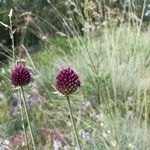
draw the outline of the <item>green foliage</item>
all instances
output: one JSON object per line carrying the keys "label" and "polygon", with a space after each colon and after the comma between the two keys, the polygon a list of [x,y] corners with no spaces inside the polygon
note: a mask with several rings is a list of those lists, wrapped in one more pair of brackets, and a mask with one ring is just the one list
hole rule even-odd
{"label": "green foliage", "polygon": [[[65,118],[66,107],[66,103],[63,97],[59,98],[53,95],[50,91],[54,91],[53,87],[55,75],[58,69],[62,66],[71,66],[76,69],[79,73],[80,78],[82,82],[81,92],[72,97],[72,103],[77,116],[80,115],[76,112],[81,111],[80,118],[81,122],[78,126],[79,129],[84,129],[90,132],[92,137],[89,141],[82,139],[82,143],[85,149],[114,149],[118,148],[122,149],[143,148],[144,146],[149,147],[148,141],[147,141],[149,134],[145,133],[143,136],[143,133],[149,129],[148,123],[149,121],[149,82],[148,78],[149,72],[149,43],[149,32],[141,32],[137,38],[138,28],[125,27],[124,26],[114,30],[104,30],[101,36],[96,37],[88,36],[85,38],[77,37],[78,41],[73,47],[68,47],[72,50],[66,53],[66,49],[68,42],[73,44],[72,40],[77,42],[76,38],[59,40],[56,37],[56,43],[50,40],[49,42],[52,46],[45,48],[45,51],[39,52],[32,57],[41,74],[37,80],[40,81],[39,88],[42,94],[44,93],[48,102],[51,107],[46,104],[47,110],[44,106],[43,110],[54,112],[59,109],[66,121],[69,119]],[[49,127],[53,127],[56,126],[64,129],[67,124],[60,119],[61,114],[53,114],[55,115],[50,117],[51,119],[48,123]],[[93,109],[84,111],[84,102],[87,99],[92,101]],[[103,120],[90,117],[90,113],[95,112],[99,114],[104,113],[105,119]],[[98,92],[100,92],[101,106],[98,108]],[[147,123],[143,122],[146,118]],[[100,88],[98,91],[98,83]],[[104,131],[103,127],[106,128]]]}

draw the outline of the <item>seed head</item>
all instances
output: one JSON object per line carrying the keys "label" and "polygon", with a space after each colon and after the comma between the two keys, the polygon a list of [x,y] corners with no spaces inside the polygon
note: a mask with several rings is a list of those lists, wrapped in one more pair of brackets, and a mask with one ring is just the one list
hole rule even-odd
{"label": "seed head", "polygon": [[18,60],[16,64],[11,70],[11,75],[10,79],[11,77],[11,82],[15,87],[19,86],[23,86],[29,84],[31,80],[31,76],[29,71],[25,66],[25,61],[19,60],[19,62]]}
{"label": "seed head", "polygon": [[69,67],[67,68],[63,68],[61,69],[56,77],[56,81],[55,86],[57,90],[61,93],[65,95],[67,95],[71,94],[76,91],[79,86],[80,88],[80,81],[78,76],[74,70],[73,70]]}

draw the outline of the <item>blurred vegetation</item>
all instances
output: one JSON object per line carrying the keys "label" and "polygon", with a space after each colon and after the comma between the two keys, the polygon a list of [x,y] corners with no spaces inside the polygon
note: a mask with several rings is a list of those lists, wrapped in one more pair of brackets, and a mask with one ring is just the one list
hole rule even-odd
{"label": "blurred vegetation", "polygon": [[[117,26],[126,21],[130,22],[130,21],[134,24],[135,22],[140,24],[140,20],[142,13],[144,6],[144,12],[146,11],[148,2],[143,0],[130,0],[132,1],[118,0],[112,1],[106,0],[102,1],[92,0],[80,0],[76,1],[72,0],[50,0],[52,1],[46,0],[23,0],[25,1],[19,0],[0,0],[0,21],[5,24],[9,25],[9,20],[8,15],[11,8],[13,9],[13,17],[12,17],[14,37],[15,45],[19,46],[23,44],[28,47],[34,46],[46,40],[48,36],[52,36],[54,35],[63,33],[64,35],[66,34],[73,35],[78,33],[83,34],[88,30],[98,29],[107,21],[109,25],[117,25]],[[1,45],[6,46],[7,52],[11,47],[11,40],[9,34],[9,29],[5,27],[0,24],[0,33]]]}

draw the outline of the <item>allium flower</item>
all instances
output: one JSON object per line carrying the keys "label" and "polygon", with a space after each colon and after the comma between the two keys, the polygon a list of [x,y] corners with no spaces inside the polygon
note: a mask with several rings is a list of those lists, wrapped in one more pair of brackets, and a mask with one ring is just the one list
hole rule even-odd
{"label": "allium flower", "polygon": [[15,87],[18,86],[23,86],[29,84],[31,80],[31,76],[29,71],[25,66],[25,62],[21,61],[18,61],[16,65],[12,68],[11,73],[11,82]]}
{"label": "allium flower", "polygon": [[55,86],[57,90],[61,93],[65,95],[67,95],[71,94],[76,91],[79,86],[80,88],[80,81],[78,76],[74,70],[73,70],[69,67],[67,68],[62,68],[59,72],[56,78],[56,81]]}

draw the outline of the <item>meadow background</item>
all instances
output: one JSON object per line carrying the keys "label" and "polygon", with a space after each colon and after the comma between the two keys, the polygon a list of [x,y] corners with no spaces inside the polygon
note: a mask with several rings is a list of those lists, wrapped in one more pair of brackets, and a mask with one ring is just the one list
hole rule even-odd
{"label": "meadow background", "polygon": [[[74,150],[78,148],[75,141],[66,98],[57,94],[54,87],[57,73],[62,66],[69,66],[75,70],[78,74],[81,82],[81,86],[76,93],[70,96],[71,104],[73,111],[81,144],[83,150],[150,150],[150,50],[150,0],[144,0],[77,0],[0,0],[0,150],[23,150],[28,148],[25,139],[22,119],[19,107],[20,101],[20,95],[18,88],[14,88],[11,84],[10,79],[10,70],[17,59],[25,59],[27,65],[30,69],[32,73],[33,81],[28,85],[24,87],[26,100],[30,116],[30,120],[33,130],[36,146],[38,150]],[[24,127],[28,135],[29,141],[31,140],[27,122],[28,121],[24,120]],[[30,141],[29,148],[33,149]]]}

